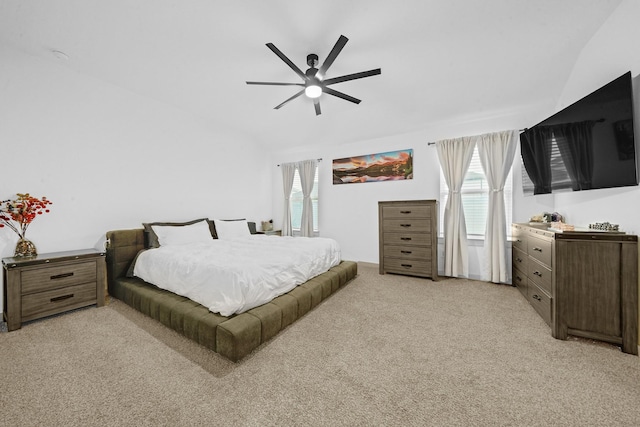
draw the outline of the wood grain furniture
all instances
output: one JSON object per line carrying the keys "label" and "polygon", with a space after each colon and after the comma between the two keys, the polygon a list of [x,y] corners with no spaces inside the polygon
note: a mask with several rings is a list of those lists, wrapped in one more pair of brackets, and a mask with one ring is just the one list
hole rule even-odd
{"label": "wood grain furniture", "polygon": [[438,264],[437,251],[437,224],[438,206],[436,200],[410,200],[406,201],[382,201],[378,202],[379,220],[379,274],[391,273],[431,278],[436,281]]}
{"label": "wood grain furniture", "polygon": [[551,328],[553,338],[565,339],[570,335],[608,342],[621,346],[623,352],[638,355],[638,259],[637,236],[620,233],[598,232],[556,232],[548,230],[546,225],[512,224],[513,239],[512,250],[513,283]]}
{"label": "wood grain furniture", "polygon": [[146,247],[143,229],[109,231],[106,235],[108,240],[107,253],[107,271],[109,294],[179,333],[235,362],[243,358],[260,345],[271,339],[283,329],[294,322],[350,281],[357,275],[357,263],[350,261],[342,261],[339,265],[265,304],[240,314],[236,314],[226,317],[210,311],[205,307],[189,299],[159,288],[136,277],[127,277],[127,272],[137,254]]}
{"label": "wood grain furniture", "polygon": [[4,284],[4,315],[9,332],[19,328],[23,322],[37,319],[90,305],[103,306],[105,302],[106,274],[105,253],[91,249],[42,254],[32,257],[11,257],[2,259]]}

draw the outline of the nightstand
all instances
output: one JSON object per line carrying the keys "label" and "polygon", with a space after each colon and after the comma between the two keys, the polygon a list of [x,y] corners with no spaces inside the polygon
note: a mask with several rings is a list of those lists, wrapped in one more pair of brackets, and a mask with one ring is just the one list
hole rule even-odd
{"label": "nightstand", "polygon": [[105,302],[106,272],[105,253],[92,249],[41,254],[31,257],[10,257],[2,259],[4,284],[4,315],[9,331],[19,329],[23,322],[29,321],[91,305],[103,306]]}
{"label": "nightstand", "polygon": [[282,234],[282,230],[271,230],[267,231],[263,231],[263,233],[266,235],[270,235],[281,236]]}

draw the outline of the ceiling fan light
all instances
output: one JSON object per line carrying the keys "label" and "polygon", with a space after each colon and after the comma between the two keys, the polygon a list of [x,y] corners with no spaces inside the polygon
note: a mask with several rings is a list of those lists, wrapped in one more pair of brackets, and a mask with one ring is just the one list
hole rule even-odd
{"label": "ceiling fan light", "polygon": [[310,98],[314,99],[320,97],[322,93],[322,89],[320,86],[314,85],[310,85],[305,88],[305,95]]}

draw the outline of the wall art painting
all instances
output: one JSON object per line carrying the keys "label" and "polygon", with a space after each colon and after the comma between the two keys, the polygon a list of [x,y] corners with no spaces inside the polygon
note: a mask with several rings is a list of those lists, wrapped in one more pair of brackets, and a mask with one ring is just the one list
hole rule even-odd
{"label": "wall art painting", "polygon": [[411,149],[372,154],[333,160],[333,184],[359,183],[404,180],[413,179],[413,149]]}

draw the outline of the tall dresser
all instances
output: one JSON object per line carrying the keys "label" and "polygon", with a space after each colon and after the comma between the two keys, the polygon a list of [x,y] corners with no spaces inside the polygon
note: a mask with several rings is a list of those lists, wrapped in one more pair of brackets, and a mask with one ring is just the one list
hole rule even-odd
{"label": "tall dresser", "polygon": [[438,205],[436,200],[411,200],[407,201],[382,201],[378,203],[379,213],[379,274],[391,273],[431,278],[436,281],[438,264],[437,251],[437,227]]}
{"label": "tall dresser", "polygon": [[638,354],[638,259],[637,236],[620,233],[594,232],[556,232],[548,230],[546,225],[513,224],[512,274],[513,282],[532,306],[551,328],[553,338],[565,339],[570,335],[608,342],[619,345],[625,353]]}

